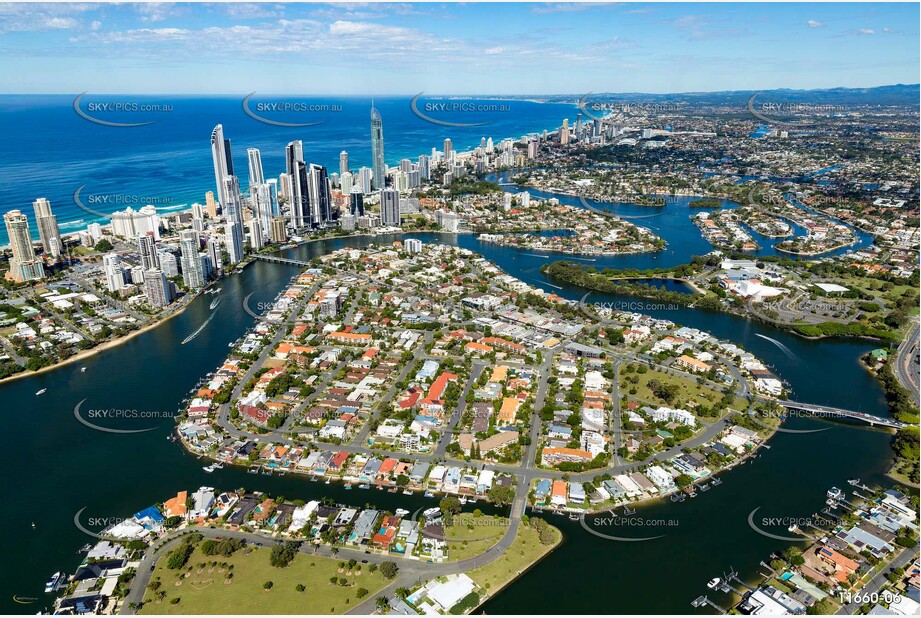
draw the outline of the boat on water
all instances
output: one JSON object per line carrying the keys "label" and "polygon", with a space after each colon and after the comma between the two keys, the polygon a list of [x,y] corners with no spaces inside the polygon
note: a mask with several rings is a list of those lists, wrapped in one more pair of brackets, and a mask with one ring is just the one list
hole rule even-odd
{"label": "boat on water", "polygon": [[856,486],[860,484],[860,479],[858,478],[854,478],[856,479],[849,479],[847,483],[853,486]]}
{"label": "boat on water", "polygon": [[327,479],[324,483],[326,485],[327,485],[331,484],[331,480]]}
{"label": "boat on water", "polygon": [[788,532],[795,532],[798,530],[798,526],[796,524],[792,524],[787,528]]}
{"label": "boat on water", "polygon": [[247,473],[252,474],[258,474],[259,470],[260,470],[260,466],[253,466],[248,469]]}
{"label": "boat on water", "polygon": [[403,495],[413,495],[413,492],[409,490],[405,490],[401,493],[403,493]]}
{"label": "boat on water", "polygon": [[35,393],[37,397],[47,392],[47,388],[43,388],[41,389]]}
{"label": "boat on water", "polygon": [[368,484],[361,484],[360,486],[359,484],[359,489],[363,489],[365,490],[370,489],[370,485]]}
{"label": "boat on water", "polygon": [[45,585],[44,591],[47,593],[52,593],[58,590],[61,586],[66,580],[66,576],[60,572],[56,572],[48,580]]}
{"label": "boat on water", "polygon": [[79,550],[75,553],[81,554],[79,553],[85,553],[89,552],[92,548],[91,544],[87,543]]}
{"label": "boat on water", "polygon": [[352,490],[352,486],[351,484],[347,484],[346,486],[345,484],[345,490]]}
{"label": "boat on water", "polygon": [[713,478],[711,485],[714,486],[714,487],[719,485],[722,484],[722,480],[721,480],[718,478]]}
{"label": "boat on water", "polygon": [[580,515],[575,513],[570,513],[568,517],[570,520],[575,521],[579,520],[580,519]]}
{"label": "boat on water", "polygon": [[466,504],[467,502],[467,498],[462,496],[458,498],[458,499],[461,504]]}
{"label": "boat on water", "polygon": [[387,490],[388,493],[395,493],[399,490],[395,487],[392,488]]}
{"label": "boat on water", "polygon": [[217,469],[219,469],[216,464],[211,464],[203,467],[203,470],[208,473],[211,473]]}
{"label": "boat on water", "polygon": [[699,486],[699,488],[700,491],[705,492],[709,490],[710,489],[710,485],[706,483],[703,484]]}
{"label": "boat on water", "polygon": [[85,367],[81,367],[80,372],[81,370],[81,374],[82,373],[86,372],[87,368]]}
{"label": "boat on water", "polygon": [[718,577],[712,579],[707,583],[707,587],[710,589],[715,589],[721,583],[721,579]]}
{"label": "boat on water", "polygon": [[845,495],[844,491],[836,487],[831,487],[827,492],[827,497],[832,500],[839,500],[844,499]]}
{"label": "boat on water", "polygon": [[625,505],[624,510],[624,514],[627,515],[632,515],[636,513],[637,511]]}
{"label": "boat on water", "polygon": [[672,502],[678,502],[681,500],[680,495],[679,493],[675,493],[671,495],[670,500]]}
{"label": "boat on water", "polygon": [[435,497],[433,496],[435,495],[432,492],[428,491],[425,492],[424,493],[424,497],[431,498]]}
{"label": "boat on water", "polygon": [[213,310],[214,309],[219,305],[222,300],[222,298],[216,298],[209,304],[209,309]]}
{"label": "boat on water", "polygon": [[688,495],[690,498],[694,498],[697,497],[697,492],[692,490]]}
{"label": "boat on water", "polygon": [[398,517],[404,517],[409,514],[409,511],[405,509],[399,508],[395,510],[394,515]]}

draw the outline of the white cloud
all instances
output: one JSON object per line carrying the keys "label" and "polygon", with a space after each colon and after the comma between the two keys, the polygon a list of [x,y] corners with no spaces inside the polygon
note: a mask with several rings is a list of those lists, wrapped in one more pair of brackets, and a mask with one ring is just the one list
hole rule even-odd
{"label": "white cloud", "polygon": [[818,28],[823,26],[822,22],[815,20],[811,19],[807,21],[807,26],[810,28]]}

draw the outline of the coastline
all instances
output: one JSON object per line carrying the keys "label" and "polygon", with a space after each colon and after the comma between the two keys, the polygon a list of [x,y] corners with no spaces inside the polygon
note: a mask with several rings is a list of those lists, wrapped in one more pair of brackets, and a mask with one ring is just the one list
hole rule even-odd
{"label": "coastline", "polygon": [[0,384],[21,379],[37,376],[85,359],[100,353],[119,346],[126,342],[163,324],[175,317],[183,313],[201,292],[199,292],[181,307],[165,316],[119,338],[104,342],[97,346],[80,352],[66,359],[31,372],[27,370],[0,379]]}

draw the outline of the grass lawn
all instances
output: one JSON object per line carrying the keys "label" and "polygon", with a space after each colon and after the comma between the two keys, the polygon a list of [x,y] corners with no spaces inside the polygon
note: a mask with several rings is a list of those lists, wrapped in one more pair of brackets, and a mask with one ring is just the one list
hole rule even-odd
{"label": "grass lawn", "polygon": [[[722,393],[706,385],[699,385],[694,381],[651,369],[644,373],[625,373],[621,370],[620,386],[621,392],[632,398],[644,403],[674,407],[684,407],[693,413],[695,406],[691,401],[710,407],[722,399]],[[663,384],[677,384],[680,390],[675,400],[669,403],[655,396],[647,384],[654,378]],[[747,408],[747,403],[737,397],[734,406],[738,409],[743,410]],[[626,378],[634,376],[640,378],[637,384],[629,383]],[[634,388],[638,391],[634,394],[630,394],[630,390]]]}
{"label": "grass lawn", "polygon": [[[343,613],[363,600],[374,597],[375,593],[386,586],[388,582],[378,571],[370,573],[366,564],[360,573],[339,572],[337,559],[300,554],[285,568],[272,567],[270,563],[270,548],[247,548],[238,551],[228,558],[221,556],[206,556],[196,549],[183,570],[179,571],[167,569],[164,557],[158,561],[150,583],[159,580],[166,595],[162,601],[157,601],[155,593],[148,587],[141,612],[145,614],[332,614]],[[347,579],[347,586],[332,585],[329,580],[334,576]],[[233,577],[228,582],[228,570],[219,566],[223,562],[233,565]],[[355,593],[360,588],[368,589],[368,594],[361,601]],[[271,590],[264,590],[263,586],[266,581],[273,581]],[[297,584],[303,584],[307,589],[301,593],[296,590]],[[202,569],[198,567],[203,561],[209,565]],[[217,561],[218,567],[210,567],[211,561]],[[181,599],[176,605],[170,602],[175,598]]]}
{"label": "grass lawn", "polygon": [[463,513],[453,518],[452,525],[445,527],[445,537],[449,545],[448,551],[449,561],[457,561],[466,559],[483,553],[498,542],[504,534],[509,524],[508,519],[504,517],[484,515],[477,517],[470,513]]}
{"label": "grass lawn", "polygon": [[554,543],[549,545],[541,544],[537,530],[530,526],[521,525],[512,545],[501,557],[482,567],[467,572],[468,576],[472,579],[482,588],[486,589],[490,594],[494,594],[505,586],[551,550],[562,540],[562,534],[558,529],[552,528],[556,538]]}

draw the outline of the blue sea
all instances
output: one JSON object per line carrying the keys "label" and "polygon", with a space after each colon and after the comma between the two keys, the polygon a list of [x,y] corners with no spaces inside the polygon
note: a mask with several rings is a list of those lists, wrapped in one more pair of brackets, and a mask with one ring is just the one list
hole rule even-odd
{"label": "blue sea", "polygon": [[[244,113],[243,96],[84,96],[78,104],[81,111],[105,122],[130,123],[153,122],[144,126],[126,127],[103,126],[85,119],[74,110],[75,95],[0,95],[0,133],[5,137],[0,156],[0,204],[3,212],[18,208],[28,215],[33,236],[37,238],[32,202],[39,197],[49,198],[63,234],[74,232],[95,221],[106,221],[76,206],[73,193],[81,186],[80,200],[94,210],[106,213],[153,202],[161,213],[186,209],[193,202],[204,203],[206,191],[215,189],[210,147],[210,133],[217,123],[223,124],[225,137],[232,142],[235,171],[244,187],[248,181],[246,147],[260,148],[266,177],[275,177],[284,171],[284,148],[289,141],[302,139],[305,161],[325,165],[330,173],[339,171],[339,151],[347,150],[352,171],[371,164],[370,139],[370,97],[279,98],[253,97],[247,109],[264,118],[278,122],[299,123],[320,122],[314,126],[282,127],[261,122]],[[489,111],[438,111],[438,103],[453,104],[451,99],[426,98],[417,104],[421,112],[438,120],[460,123],[489,123],[478,127],[449,127],[431,123],[412,113],[410,97],[376,97],[373,102],[383,118],[386,162],[390,165],[442,148],[444,139],[451,137],[455,150],[469,150],[479,145],[481,137],[492,137],[495,141],[558,128],[566,117],[572,124],[579,110],[575,104],[547,103],[525,100],[477,100],[476,104],[493,106]],[[160,106],[153,111],[128,109],[135,105]],[[272,104],[286,103],[292,111],[278,111]],[[8,242],[5,229],[0,229],[0,246]],[[110,111],[117,104],[121,111]]]}

